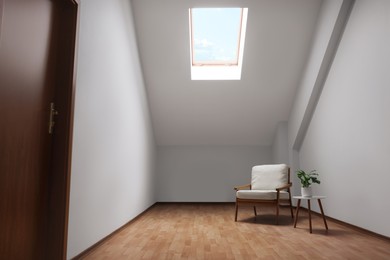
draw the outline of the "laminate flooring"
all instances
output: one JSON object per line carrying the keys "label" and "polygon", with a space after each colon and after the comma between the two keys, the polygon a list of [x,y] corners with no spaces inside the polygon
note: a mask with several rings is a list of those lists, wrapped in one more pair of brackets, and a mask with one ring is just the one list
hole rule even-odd
{"label": "laminate flooring", "polygon": [[217,260],[222,259],[351,259],[390,259],[390,241],[328,220],[329,230],[326,232],[322,217],[312,214],[313,234],[309,234],[309,227],[307,211],[301,210],[296,228],[293,228],[293,220],[290,215],[288,208],[282,208],[280,214],[279,225],[275,225],[274,208],[257,208],[258,217],[254,218],[253,207],[239,207],[238,222],[234,222],[234,204],[166,204],[162,203],[154,206],[134,221],[83,257],[82,259],[209,259]]}

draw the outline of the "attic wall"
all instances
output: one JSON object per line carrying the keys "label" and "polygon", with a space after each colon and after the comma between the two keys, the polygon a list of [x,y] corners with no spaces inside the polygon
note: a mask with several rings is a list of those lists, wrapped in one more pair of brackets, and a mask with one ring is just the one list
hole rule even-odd
{"label": "attic wall", "polygon": [[281,163],[289,165],[288,150],[288,122],[284,121],[278,123],[275,133],[274,139],[271,148],[272,162],[276,164],[281,164]]}
{"label": "attic wall", "polygon": [[231,202],[235,201],[235,193],[233,189],[234,186],[246,184],[250,183],[252,167],[259,164],[271,163],[271,149],[267,146],[159,146],[157,152],[157,201],[164,202]]}
{"label": "attic wall", "polygon": [[68,241],[68,259],[76,256],[129,221],[142,212],[155,202],[154,187],[155,178],[154,173],[155,147],[148,107],[135,37],[130,2],[126,0],[81,0],[80,7],[79,50],[78,55],[73,149]]}
{"label": "attic wall", "polygon": [[[317,99],[324,79],[319,76],[324,74],[324,67],[329,66],[329,61],[325,60],[326,56],[332,54],[336,51],[328,46],[337,21],[343,2],[342,0],[335,0],[333,1],[323,1],[321,7],[312,41],[306,66],[303,72],[300,84],[296,92],[294,102],[290,114],[288,122],[288,145],[289,163],[293,173],[300,168],[299,161],[299,150],[310,120],[310,115],[315,108],[315,100]],[[293,194],[300,194],[300,184],[297,178],[293,176]]]}
{"label": "attic wall", "polygon": [[[271,145],[277,123],[287,120],[294,96],[308,53],[320,5],[323,0],[274,0],[270,1],[234,0],[212,1],[208,0],[133,0],[135,22],[140,53],[151,109],[157,144],[162,146],[177,145],[226,145],[267,146]],[[189,22],[188,10],[193,7],[248,7],[248,19],[241,80],[191,80]]]}
{"label": "attic wall", "polygon": [[388,71],[390,64],[390,2],[385,0],[374,0],[372,1],[356,1],[332,66],[306,135],[299,153],[300,167],[304,169],[317,169],[321,175],[321,185],[315,187],[318,194],[322,194],[328,196],[324,203],[326,214],[332,217],[386,236],[390,237],[390,228],[387,217],[390,213],[390,204],[387,198],[388,183],[390,183],[390,174],[387,166],[390,156],[390,101],[390,75]]}

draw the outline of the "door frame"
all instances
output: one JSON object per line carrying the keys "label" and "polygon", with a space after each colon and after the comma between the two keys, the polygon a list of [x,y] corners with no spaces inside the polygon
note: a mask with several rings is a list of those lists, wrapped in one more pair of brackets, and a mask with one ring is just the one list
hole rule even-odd
{"label": "door frame", "polygon": [[57,39],[56,55],[59,62],[57,61],[55,95],[54,102],[59,113],[54,132],[52,146],[50,166],[48,212],[48,221],[46,231],[46,259],[66,259],[67,249],[69,203],[71,176],[72,143],[73,137],[74,105],[76,87],[77,51],[79,24],[79,0],[54,0],[58,4],[57,15],[54,21],[55,25],[54,34]]}
{"label": "door frame", "polygon": [[2,24],[3,14],[3,10],[4,0],[0,0],[0,43],[1,41],[1,35],[2,29],[1,31]]}

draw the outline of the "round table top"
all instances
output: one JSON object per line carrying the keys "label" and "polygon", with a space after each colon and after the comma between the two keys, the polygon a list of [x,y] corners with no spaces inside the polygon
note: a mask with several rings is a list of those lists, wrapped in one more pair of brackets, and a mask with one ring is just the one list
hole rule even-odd
{"label": "round table top", "polygon": [[316,199],[323,199],[327,197],[325,196],[293,196],[294,199],[303,199],[307,200]]}

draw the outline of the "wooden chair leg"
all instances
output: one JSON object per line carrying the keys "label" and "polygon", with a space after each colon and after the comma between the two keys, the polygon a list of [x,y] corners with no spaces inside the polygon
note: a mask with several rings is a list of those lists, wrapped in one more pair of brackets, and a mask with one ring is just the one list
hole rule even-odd
{"label": "wooden chair leg", "polygon": [[279,205],[277,202],[276,207],[276,225],[280,224],[279,223],[278,219],[279,217]]}
{"label": "wooden chair leg", "polygon": [[292,205],[291,196],[289,200],[290,202],[290,206],[291,216],[294,220],[293,208]]}
{"label": "wooden chair leg", "polygon": [[238,206],[237,200],[236,202],[235,207],[235,222],[237,222]]}
{"label": "wooden chair leg", "polygon": [[254,206],[254,213],[256,217],[257,215],[256,206]]}

